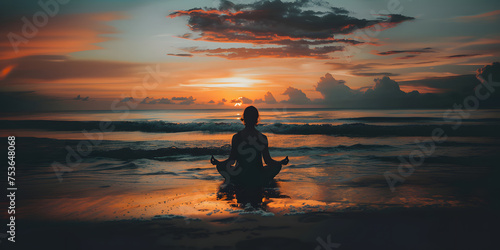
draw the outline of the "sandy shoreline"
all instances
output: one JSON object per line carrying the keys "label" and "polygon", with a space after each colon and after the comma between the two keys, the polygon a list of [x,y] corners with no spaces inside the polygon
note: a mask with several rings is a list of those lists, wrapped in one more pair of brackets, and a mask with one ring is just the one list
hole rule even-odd
{"label": "sandy shoreline", "polygon": [[208,218],[201,220],[190,220],[183,218],[168,218],[149,220],[131,220],[100,222],[85,222],[19,221],[18,226],[17,246],[25,249],[46,246],[55,249],[328,249],[320,244],[331,242],[330,249],[360,249],[491,249],[493,245],[493,233],[499,222],[493,210],[457,208],[453,209],[388,209],[376,212],[315,212],[291,216],[231,215],[220,218]]}

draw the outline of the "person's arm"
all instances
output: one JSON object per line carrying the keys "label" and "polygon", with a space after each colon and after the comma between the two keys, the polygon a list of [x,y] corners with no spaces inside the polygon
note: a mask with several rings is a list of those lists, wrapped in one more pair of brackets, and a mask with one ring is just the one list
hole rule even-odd
{"label": "person's arm", "polygon": [[235,161],[237,158],[237,144],[238,146],[237,138],[237,134],[235,134],[234,136],[233,134],[231,145],[231,150],[229,158],[223,161],[219,161],[216,159],[215,159],[213,155],[210,161],[213,165],[217,165],[222,163],[225,164],[229,161]]}
{"label": "person's arm", "polygon": [[268,146],[268,141],[266,136],[264,135],[263,134],[264,140],[264,149],[262,152],[263,157],[266,164],[266,165],[270,166],[274,166],[287,165],[289,161],[288,158],[288,156],[286,156],[286,158],[280,161],[277,161],[271,158]]}

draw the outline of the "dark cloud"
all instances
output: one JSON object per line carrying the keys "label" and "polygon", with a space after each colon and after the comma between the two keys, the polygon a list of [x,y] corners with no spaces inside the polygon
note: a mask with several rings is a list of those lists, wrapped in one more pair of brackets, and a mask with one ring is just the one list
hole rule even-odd
{"label": "dark cloud", "polygon": [[380,79],[374,79],[375,84],[374,85],[371,89],[366,90],[365,95],[368,98],[376,98],[380,99],[389,98],[398,98],[403,97],[406,93],[400,90],[399,84],[395,81],[386,76]]}
{"label": "dark cloud", "polygon": [[335,102],[339,100],[344,100],[352,97],[355,93],[349,87],[345,85],[345,81],[341,80],[336,80],[331,74],[327,73],[325,76],[320,78],[320,80],[315,87],[316,91],[320,92],[323,97],[325,102],[328,103]]}
{"label": "dark cloud", "polygon": [[239,97],[239,98],[231,100],[230,103],[237,103],[248,104],[252,104],[253,102],[254,101],[246,97]]}
{"label": "dark cloud", "polygon": [[194,49],[188,50],[192,53],[202,53],[208,56],[212,56],[223,57],[229,59],[242,59],[262,57],[272,57],[276,58],[295,57],[306,57],[320,59],[326,59],[331,58],[326,54],[337,51],[342,51],[344,47],[338,46],[326,46],[311,48],[306,45],[293,45],[293,46],[266,48],[233,48],[225,49],[221,48],[215,49]]}
{"label": "dark cloud", "polygon": [[500,82],[500,62],[495,62],[490,65],[487,65],[482,68],[477,70],[476,75],[478,78],[486,80],[490,80],[490,76],[492,80],[496,82]]}
{"label": "dark cloud", "polygon": [[360,76],[397,76],[400,74],[396,74],[387,72],[356,72],[352,72],[353,75]]}
{"label": "dark cloud", "polygon": [[187,57],[191,57],[194,55],[190,54],[180,53],[182,54],[166,54],[170,56]]}
{"label": "dark cloud", "polygon": [[64,79],[82,79],[109,78],[131,76],[131,72],[137,72],[146,66],[142,64],[134,63],[85,60],[73,60],[67,56],[49,55],[39,55],[37,56],[29,56],[16,59],[0,61],[0,65],[16,65],[12,70],[2,81],[11,83],[20,84],[27,82],[27,80],[37,80],[48,81]]}
{"label": "dark cloud", "polygon": [[420,49],[404,50],[394,50],[383,52],[379,52],[375,54],[380,55],[384,56],[387,55],[391,55],[405,53],[415,54],[428,53],[435,53],[436,51],[429,47]]}
{"label": "dark cloud", "polygon": [[396,59],[403,60],[407,59],[411,59],[416,57],[419,55],[406,55],[406,56],[394,58]]}
{"label": "dark cloud", "polygon": [[405,62],[383,63],[362,63],[358,64],[352,63],[341,63],[329,62],[324,64],[331,65],[333,70],[342,70],[349,71],[350,74],[357,76],[395,76],[400,75],[395,73],[387,72],[372,72],[375,71],[381,70],[388,68],[401,68],[401,66],[409,67],[422,67],[422,65],[434,63],[437,61],[420,61],[418,62]]}
{"label": "dark cloud", "polygon": [[141,102],[141,104],[173,104],[186,105],[190,105],[195,103],[196,99],[191,96],[189,97],[172,97],[171,99],[167,98],[152,98],[148,97],[144,98]]}
{"label": "dark cloud", "polygon": [[253,102],[254,101],[250,99],[245,97],[241,97],[241,99],[244,105],[245,104],[252,104]]}
{"label": "dark cloud", "polygon": [[[229,42],[250,43],[256,45],[282,45],[277,47],[257,48],[248,49],[242,48],[236,48],[209,50],[192,50],[191,53],[205,53],[212,56],[239,59],[258,56],[279,57],[312,57],[320,59],[328,59],[330,53],[342,50],[342,46],[333,46],[332,43],[343,43],[353,45],[360,44],[364,42],[350,39],[334,39],[335,35],[347,35],[357,31],[377,26],[381,29],[387,29],[405,21],[413,20],[414,18],[401,15],[380,15],[372,19],[362,19],[354,17],[345,9],[334,7],[327,7],[327,2],[302,0],[291,2],[283,2],[279,0],[263,0],[248,4],[238,4],[228,1],[221,1],[220,8],[199,8],[183,11],[177,11],[170,14],[171,18],[182,16],[189,16],[188,23],[191,30],[200,33],[200,37],[196,38],[182,36],[190,39],[215,42]],[[323,11],[312,10],[311,7],[317,7],[322,6]],[[298,54],[297,49],[304,50]],[[313,47],[317,45],[325,46]]]}
{"label": "dark cloud", "polygon": [[[150,105],[159,104],[173,104],[186,105],[190,105],[195,103],[196,99],[191,96],[189,97],[172,97],[171,99],[167,98],[153,98],[147,97],[143,99],[140,103],[143,104],[152,104]],[[130,101],[134,101],[133,99]],[[126,97],[124,100],[127,99]]]}
{"label": "dark cloud", "polygon": [[486,95],[485,91],[489,92],[490,96],[486,100],[482,101],[482,107],[491,107],[500,108],[500,62],[495,62],[490,65],[487,65],[482,68],[477,70],[476,76],[480,82],[484,84],[485,88],[484,86],[481,91],[480,89],[481,94]]}
{"label": "dark cloud", "polygon": [[271,104],[276,104],[277,102],[275,98],[274,97],[271,92],[268,91],[265,95],[264,97],[264,101],[263,99],[257,99],[253,102],[256,104],[262,103]]}
{"label": "dark cloud", "polygon": [[[467,97],[475,96],[481,83],[477,78],[482,78],[489,81],[500,82],[500,63],[495,62],[478,70],[476,75],[465,75],[427,78],[419,80],[411,81],[397,82],[386,76],[374,80],[374,84],[370,87],[354,90],[347,86],[343,80],[337,80],[328,74],[321,78],[315,89],[322,94],[323,98],[314,100],[314,103],[336,108],[379,108],[383,109],[387,108],[391,109],[410,108],[453,108],[453,104],[463,104]],[[491,92],[486,85],[480,89],[482,95],[489,96],[485,100],[481,100],[481,107],[500,107],[500,91],[495,91],[490,83]],[[422,94],[417,91],[405,92],[400,89],[400,85],[416,87],[414,89],[420,89],[435,90],[436,93],[428,93]]]}
{"label": "dark cloud", "polygon": [[459,58],[472,57],[482,55],[480,54],[458,54],[456,55],[446,56],[442,58],[454,59],[455,58]]}
{"label": "dark cloud", "polygon": [[390,15],[381,15],[388,18],[385,22],[385,24],[389,26],[393,26],[400,23],[407,21],[413,20],[416,18],[406,16],[399,14],[392,14]]}
{"label": "dark cloud", "polygon": [[327,73],[318,83],[315,89],[323,95],[323,98],[314,100],[314,103],[321,104],[336,108],[366,108],[370,109],[377,108],[415,108],[415,105],[420,102],[411,101],[417,97],[417,98],[421,95],[417,92],[406,93],[400,90],[398,83],[388,77],[384,77],[380,79],[374,79],[375,84],[372,87],[364,88],[365,92],[360,89],[354,90],[347,86],[343,80],[337,80]]}
{"label": "dark cloud", "polygon": [[300,105],[306,104],[310,104],[311,102],[311,100],[307,97],[305,93],[302,92],[302,90],[291,87],[288,87],[283,94],[283,95],[287,95],[289,98],[288,100],[284,100],[281,102],[286,103]]}
{"label": "dark cloud", "polygon": [[216,103],[214,102],[216,101],[211,100],[207,103],[212,104]]}
{"label": "dark cloud", "polygon": [[86,101],[90,100],[89,99],[89,96],[85,97],[81,97],[81,95],[79,95],[75,98],[73,98],[73,100]]}
{"label": "dark cloud", "polygon": [[332,65],[334,69],[338,70],[342,70],[357,71],[368,70],[372,69],[374,64],[372,63],[362,63],[358,64],[352,63],[340,63],[332,62],[328,62],[324,64],[331,65]]}
{"label": "dark cloud", "polygon": [[466,75],[451,76],[439,77],[431,77],[417,80],[407,81],[402,81],[398,83],[402,86],[411,86],[417,88],[422,88],[428,89],[434,92],[443,93],[454,93],[462,95],[466,93],[470,93],[478,83],[476,76],[472,74]]}
{"label": "dark cloud", "polygon": [[224,105],[227,101],[224,97],[222,100],[217,103],[217,105]]}
{"label": "dark cloud", "polygon": [[195,103],[196,99],[191,96],[189,97],[172,97],[172,101],[182,101],[178,104],[183,105],[190,105]]}
{"label": "dark cloud", "polygon": [[145,97],[141,102],[141,104],[175,104],[170,99],[166,98],[162,98],[154,99],[156,98]]}
{"label": "dark cloud", "polygon": [[172,100],[175,101],[182,101],[187,100],[190,98],[186,97],[172,97]]}
{"label": "dark cloud", "polygon": [[119,101],[122,102],[134,102],[135,101],[133,97],[126,97],[121,100]]}

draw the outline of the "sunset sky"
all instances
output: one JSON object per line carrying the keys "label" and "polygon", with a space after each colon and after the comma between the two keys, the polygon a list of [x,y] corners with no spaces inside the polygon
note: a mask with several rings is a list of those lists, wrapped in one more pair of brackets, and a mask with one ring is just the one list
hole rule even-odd
{"label": "sunset sky", "polygon": [[101,0],[42,0],[47,6],[39,5],[37,1],[21,1],[7,0],[0,3],[1,22],[0,35],[0,111],[72,110],[109,110],[113,106],[125,105],[137,109],[230,108],[241,105],[254,104],[260,107],[397,108],[445,108],[469,93],[478,83],[475,72],[479,69],[498,72],[500,65],[494,63],[500,61],[500,1],[494,0],[417,0],[352,0],[242,1],[195,0],[133,1]]}

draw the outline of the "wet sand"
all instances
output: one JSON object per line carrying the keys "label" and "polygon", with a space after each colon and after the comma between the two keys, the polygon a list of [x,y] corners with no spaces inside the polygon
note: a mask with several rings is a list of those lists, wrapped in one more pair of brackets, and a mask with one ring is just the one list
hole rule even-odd
{"label": "wet sand", "polygon": [[254,249],[428,249],[494,249],[493,235],[499,221],[492,210],[466,209],[453,209],[387,209],[383,211],[362,212],[358,211],[328,212],[314,212],[289,216],[273,216],[267,217],[255,214],[239,215],[232,215],[194,220],[178,217],[143,220],[127,220],[102,222],[40,221],[19,221],[17,246],[26,249],[38,249],[42,246],[54,249]]}

